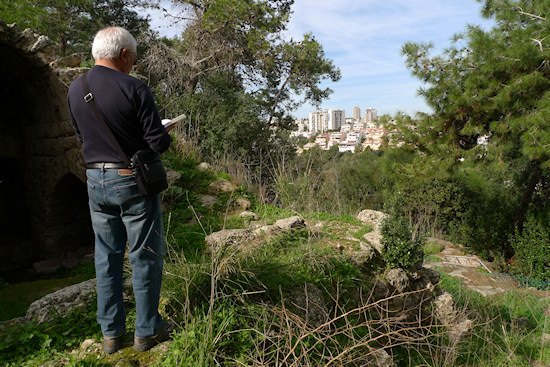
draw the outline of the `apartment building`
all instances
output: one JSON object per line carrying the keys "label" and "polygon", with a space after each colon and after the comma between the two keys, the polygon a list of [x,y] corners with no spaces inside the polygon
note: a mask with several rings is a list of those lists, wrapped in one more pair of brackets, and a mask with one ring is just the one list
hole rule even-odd
{"label": "apartment building", "polygon": [[360,121],[361,119],[361,112],[360,108],[356,106],[356,107],[353,108],[353,117],[354,121]]}
{"label": "apartment building", "polygon": [[345,111],[340,109],[329,109],[327,110],[321,110],[309,112],[309,130],[312,134],[316,134],[323,133],[330,130],[339,130],[341,126],[345,124]]}
{"label": "apartment building", "polygon": [[373,108],[369,108],[365,110],[365,114],[362,120],[362,122],[368,123],[374,121],[376,121],[378,118],[377,114],[377,110]]}

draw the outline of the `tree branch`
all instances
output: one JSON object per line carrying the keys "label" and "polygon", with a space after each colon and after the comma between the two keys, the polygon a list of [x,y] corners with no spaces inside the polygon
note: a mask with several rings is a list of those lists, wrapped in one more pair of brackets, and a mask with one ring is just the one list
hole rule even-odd
{"label": "tree branch", "polygon": [[532,18],[541,20],[546,21],[547,19],[543,17],[528,13],[523,11],[522,8],[516,6],[515,11],[522,15],[526,15],[527,16],[532,17]]}

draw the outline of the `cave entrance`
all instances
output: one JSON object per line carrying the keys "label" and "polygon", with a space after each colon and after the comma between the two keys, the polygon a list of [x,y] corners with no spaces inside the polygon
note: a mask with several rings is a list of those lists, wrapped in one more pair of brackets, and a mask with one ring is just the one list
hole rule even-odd
{"label": "cave entrance", "polygon": [[0,121],[0,278],[9,281],[26,280],[30,274],[39,275],[37,264],[41,264],[42,274],[46,274],[57,266],[45,266],[55,262],[60,268],[93,251],[93,236],[87,200],[84,163],[81,157],[80,146],[74,135],[66,103],[67,84],[49,67],[48,62],[33,45],[38,44],[38,37],[9,27],[0,27],[0,61],[1,65],[0,82],[0,110],[2,114]]}
{"label": "cave entrance", "polygon": [[2,265],[3,273],[8,273],[16,269],[23,264],[28,264],[32,259],[32,245],[30,233],[30,219],[28,210],[26,206],[26,195],[24,187],[23,173],[23,169],[20,162],[15,159],[7,157],[0,157],[0,258],[7,263]]}

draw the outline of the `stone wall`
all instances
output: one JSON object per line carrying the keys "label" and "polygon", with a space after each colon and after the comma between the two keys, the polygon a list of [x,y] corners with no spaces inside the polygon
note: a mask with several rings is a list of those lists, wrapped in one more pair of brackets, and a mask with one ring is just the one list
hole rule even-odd
{"label": "stone wall", "polygon": [[[2,76],[0,86],[0,110],[2,114],[0,121],[0,177],[0,257],[2,261],[0,276],[24,263],[53,257],[58,258],[75,256],[90,250],[93,240],[87,202],[84,162],[81,153],[81,146],[77,141],[71,125],[66,101],[69,79],[60,77],[68,72],[53,67],[56,56],[51,42],[48,38],[0,21],[0,72]],[[77,70],[73,77],[82,71]]]}

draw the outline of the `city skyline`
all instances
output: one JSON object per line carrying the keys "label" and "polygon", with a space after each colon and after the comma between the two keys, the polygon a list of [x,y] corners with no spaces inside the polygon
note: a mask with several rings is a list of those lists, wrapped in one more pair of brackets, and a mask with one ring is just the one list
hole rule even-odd
{"label": "city skyline", "polygon": [[[474,0],[389,0],[382,2],[375,0],[296,0],[292,8],[293,12],[286,32],[288,38],[301,39],[305,33],[311,32],[323,46],[326,55],[342,72],[342,79],[336,83],[323,82],[321,86],[330,88],[334,91],[329,98],[322,103],[319,109],[344,109],[347,115],[352,116],[353,107],[360,107],[362,112],[371,107],[378,109],[378,115],[388,114],[393,115],[399,111],[413,115],[417,112],[431,112],[422,97],[417,96],[417,91],[422,85],[421,81],[411,76],[409,71],[405,66],[405,59],[401,54],[401,47],[409,41],[435,44],[431,55],[436,55],[451,45],[450,39],[454,34],[465,31],[467,24],[480,25],[487,30],[493,22],[481,18],[480,14],[481,4]],[[177,35],[184,29],[168,25],[161,15],[155,13],[152,17],[152,28],[169,37]],[[318,110],[313,105],[305,104],[292,114],[297,118],[307,118],[310,111]],[[166,8],[170,10],[171,6],[166,2]]]}

